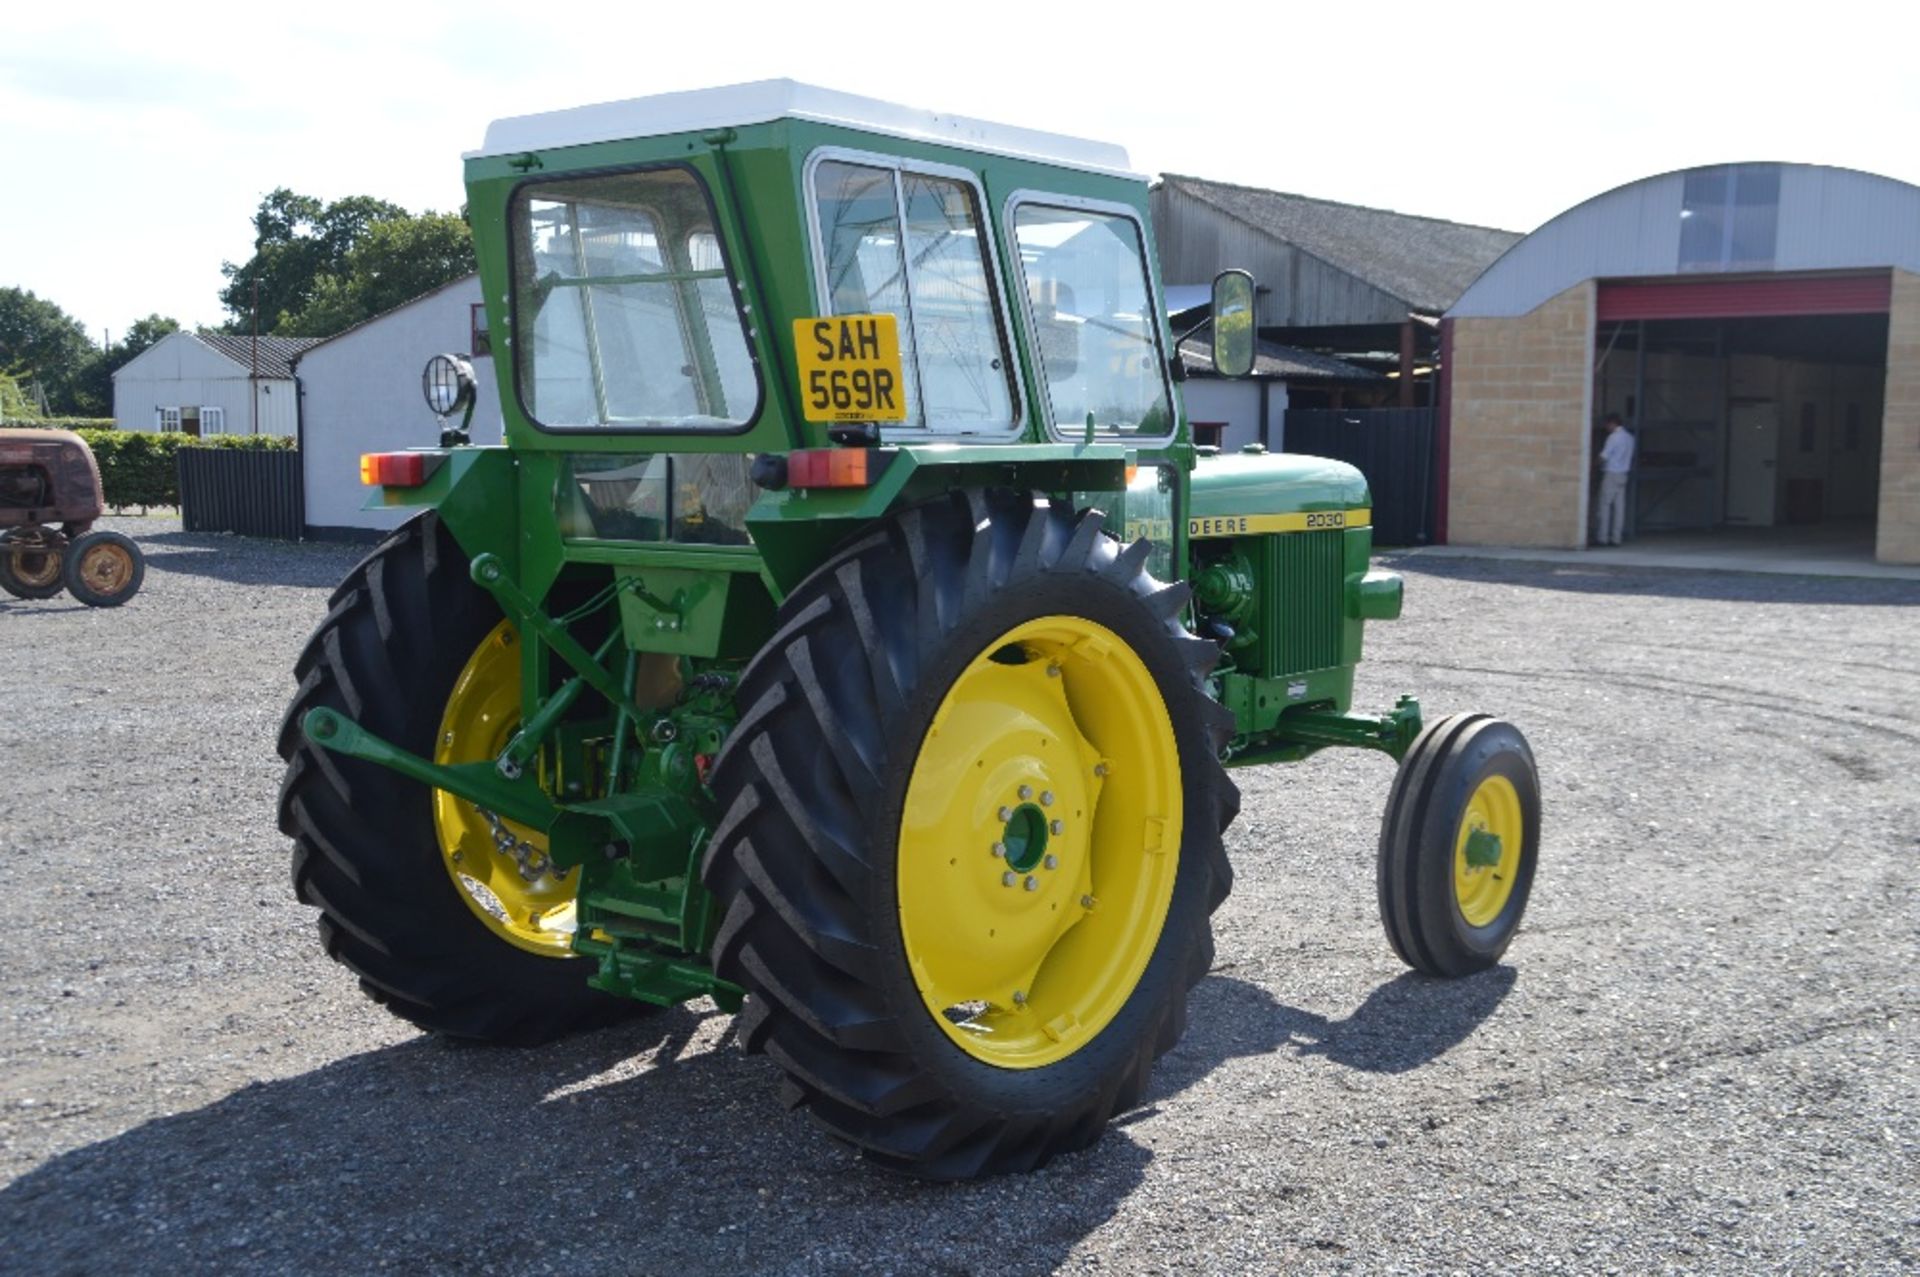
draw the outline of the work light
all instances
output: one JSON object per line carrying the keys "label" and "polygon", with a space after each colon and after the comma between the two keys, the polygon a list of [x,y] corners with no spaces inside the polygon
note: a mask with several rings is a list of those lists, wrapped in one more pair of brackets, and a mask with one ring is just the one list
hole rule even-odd
{"label": "work light", "polygon": [[475,395],[475,381],[471,366],[467,359],[453,354],[438,354],[429,359],[423,373],[423,391],[429,408],[438,416],[444,418],[469,405]]}

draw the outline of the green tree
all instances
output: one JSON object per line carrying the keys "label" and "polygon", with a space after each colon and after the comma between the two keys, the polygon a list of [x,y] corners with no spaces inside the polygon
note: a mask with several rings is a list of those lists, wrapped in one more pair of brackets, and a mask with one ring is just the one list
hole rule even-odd
{"label": "green tree", "polygon": [[182,326],[176,319],[153,313],[131,323],[121,342],[114,345],[109,352],[109,361],[116,370],[167,336],[181,330]]}
{"label": "green tree", "polygon": [[461,215],[427,212],[417,216],[401,216],[371,223],[347,255],[342,270],[318,278],[308,305],[286,318],[278,330],[286,335],[326,337],[475,271],[475,263],[470,230]]}
{"label": "green tree", "polygon": [[0,372],[0,421],[19,420],[38,416],[37,404],[28,399],[14,378]]}
{"label": "green tree", "polygon": [[82,324],[51,301],[40,298],[27,289],[0,288],[0,370],[19,382],[36,381],[47,396],[49,410],[57,414],[97,415],[101,409],[93,368],[102,355]]}
{"label": "green tree", "polygon": [[222,265],[229,282],[221,294],[232,331],[251,331],[257,281],[259,330],[282,335],[325,336],[473,270],[470,234],[462,216],[429,212],[416,217],[397,205],[367,196],[353,196],[329,203],[281,187],[265,197],[255,215],[255,253],[246,263]]}

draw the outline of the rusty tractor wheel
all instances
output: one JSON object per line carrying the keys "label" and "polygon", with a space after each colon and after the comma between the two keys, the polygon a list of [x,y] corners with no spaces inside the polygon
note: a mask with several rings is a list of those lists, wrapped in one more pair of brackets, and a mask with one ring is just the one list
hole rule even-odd
{"label": "rusty tractor wheel", "polygon": [[66,538],[54,529],[42,526],[14,527],[0,534],[0,588],[17,597],[28,599],[46,599],[58,595],[64,587],[63,568],[69,547]]}
{"label": "rusty tractor wheel", "polygon": [[95,531],[84,534],[72,543],[67,553],[63,576],[66,587],[79,602],[94,607],[114,607],[123,604],[137,592],[144,578],[144,558],[138,546],[130,537],[111,531]]}

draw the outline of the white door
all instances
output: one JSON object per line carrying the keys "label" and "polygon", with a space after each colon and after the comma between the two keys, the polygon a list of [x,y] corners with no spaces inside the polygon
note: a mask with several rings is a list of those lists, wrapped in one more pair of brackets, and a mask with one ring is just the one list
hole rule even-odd
{"label": "white door", "polygon": [[1749,402],[1731,404],[1729,426],[1726,519],[1731,524],[1769,526],[1775,522],[1779,422],[1777,406],[1774,402]]}

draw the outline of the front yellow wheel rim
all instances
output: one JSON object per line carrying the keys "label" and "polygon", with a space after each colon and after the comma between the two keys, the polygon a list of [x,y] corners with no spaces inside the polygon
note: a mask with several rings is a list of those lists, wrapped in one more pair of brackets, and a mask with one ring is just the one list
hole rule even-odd
{"label": "front yellow wheel rim", "polygon": [[[1501,915],[1511,898],[1522,855],[1524,830],[1520,797],[1511,780],[1497,775],[1485,778],[1470,797],[1457,834],[1454,861],[1454,889],[1460,913],[1471,927],[1487,927]],[[1488,838],[1498,838],[1497,850]]]}
{"label": "front yellow wheel rim", "polygon": [[986,647],[953,682],[928,728],[909,779],[898,842],[898,907],[907,961],[926,1007],[946,1035],[970,1056],[1005,1068],[1037,1068],[1062,1060],[1090,1042],[1125,1007],[1157,946],[1176,884],[1182,828],[1181,776],[1172,723],[1157,683],[1138,655],[1110,629],[1084,618],[1049,615],[1012,628]]}
{"label": "front yellow wheel rim", "polygon": [[[433,811],[442,860],[463,901],[492,933],[523,950],[552,957],[569,957],[575,925],[577,882],[572,874],[558,877],[547,858],[547,840],[539,833],[510,821],[493,821],[473,803],[437,789],[433,792]],[[519,724],[521,713],[520,648],[512,625],[504,620],[482,641],[461,672],[448,699],[436,739],[434,761],[444,765],[490,760],[498,756]],[[546,866],[529,877],[529,866]]]}

